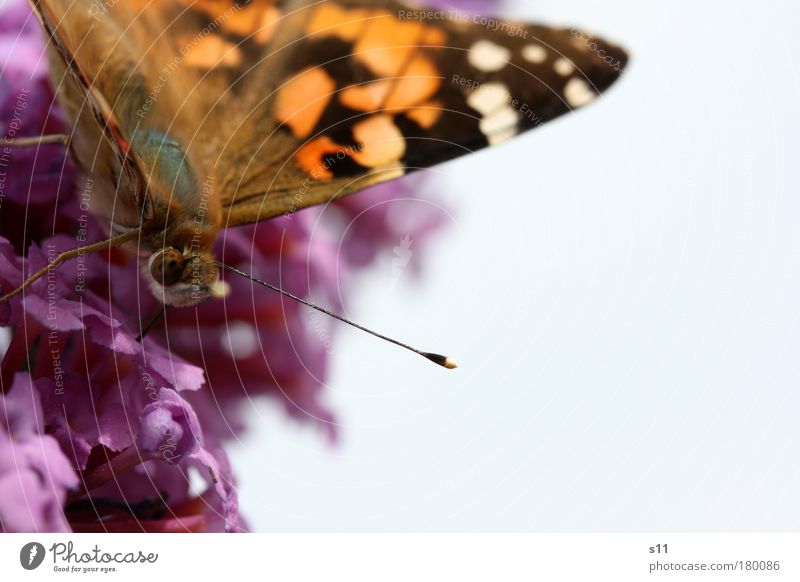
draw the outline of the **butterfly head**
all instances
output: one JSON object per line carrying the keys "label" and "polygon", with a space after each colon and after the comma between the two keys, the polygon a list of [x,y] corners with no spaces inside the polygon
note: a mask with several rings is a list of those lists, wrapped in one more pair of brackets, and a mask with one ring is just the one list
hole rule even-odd
{"label": "butterfly head", "polygon": [[213,180],[209,179],[201,185],[188,159],[188,155],[179,142],[159,131],[151,130],[142,133],[134,143],[147,177],[147,191],[143,199],[142,219],[143,245],[150,250],[145,272],[154,295],[165,304],[179,307],[197,304],[211,297],[220,297],[226,295],[226,288],[219,278],[219,268],[213,249],[219,226],[220,215],[219,200],[213,188]]}
{"label": "butterfly head", "polygon": [[152,291],[165,305],[180,306],[191,306],[211,297],[223,297],[227,295],[228,289],[227,285],[219,279],[219,269],[217,261],[212,252],[200,252],[186,248],[180,249],[170,246],[166,246],[151,255],[148,262],[149,278]]}

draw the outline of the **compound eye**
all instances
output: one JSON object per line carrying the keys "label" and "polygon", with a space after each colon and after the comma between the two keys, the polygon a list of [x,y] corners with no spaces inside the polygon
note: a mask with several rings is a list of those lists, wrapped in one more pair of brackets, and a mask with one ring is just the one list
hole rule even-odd
{"label": "compound eye", "polygon": [[184,271],[185,261],[183,254],[174,248],[169,247],[160,251],[154,255],[151,264],[151,274],[154,279],[164,287],[168,287],[173,285],[180,281]]}

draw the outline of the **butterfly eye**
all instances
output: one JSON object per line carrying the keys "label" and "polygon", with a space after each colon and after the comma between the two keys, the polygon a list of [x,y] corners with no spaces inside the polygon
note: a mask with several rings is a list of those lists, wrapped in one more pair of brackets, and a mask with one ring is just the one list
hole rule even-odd
{"label": "butterfly eye", "polygon": [[162,250],[153,255],[150,268],[152,277],[159,283],[165,287],[168,287],[180,281],[184,271],[185,261],[184,256],[175,248],[170,247]]}

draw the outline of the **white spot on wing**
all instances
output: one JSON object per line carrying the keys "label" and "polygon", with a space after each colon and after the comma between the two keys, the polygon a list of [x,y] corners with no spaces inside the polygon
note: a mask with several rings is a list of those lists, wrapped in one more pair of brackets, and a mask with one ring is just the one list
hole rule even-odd
{"label": "white spot on wing", "polygon": [[510,94],[506,86],[500,83],[490,83],[481,86],[469,95],[467,99],[467,104],[472,108],[479,112],[484,116],[488,115],[505,105],[510,101]]}
{"label": "white spot on wing", "polygon": [[500,70],[506,66],[510,60],[512,55],[510,50],[502,46],[487,40],[481,40],[471,46],[468,59],[470,64],[482,72],[495,72]]}
{"label": "white spot on wing", "polygon": [[568,60],[564,58],[559,58],[554,62],[553,67],[556,73],[560,75],[565,77],[570,75],[574,72],[575,68],[573,64]]}
{"label": "white spot on wing", "polygon": [[518,134],[519,113],[509,105],[506,105],[497,110],[490,115],[483,118],[480,124],[480,128],[482,132],[487,138],[491,145],[497,145],[510,139]]}
{"label": "white spot on wing", "polygon": [[496,145],[504,142],[518,134],[520,113],[511,106],[511,97],[508,87],[501,83],[488,83],[480,87],[471,93],[467,99],[467,104],[481,114],[480,129],[487,139],[490,145]]}
{"label": "white spot on wing", "polygon": [[578,78],[572,78],[567,83],[564,90],[564,96],[568,104],[572,107],[581,107],[591,102],[597,97],[597,93],[582,79]]}
{"label": "white spot on wing", "polygon": [[543,46],[536,44],[528,44],[522,50],[522,57],[527,61],[536,64],[543,64],[547,58],[547,51]]}

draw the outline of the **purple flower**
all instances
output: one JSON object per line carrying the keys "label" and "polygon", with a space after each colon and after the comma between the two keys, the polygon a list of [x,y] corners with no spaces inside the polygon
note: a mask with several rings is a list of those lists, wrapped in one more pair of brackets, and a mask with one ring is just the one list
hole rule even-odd
{"label": "purple flower", "polygon": [[186,455],[193,453],[200,447],[201,440],[201,427],[196,414],[189,404],[174,390],[167,388],[162,388],[158,394],[158,398],[153,402],[145,406],[139,418],[141,426],[138,438],[138,446],[141,451],[147,453],[156,453],[169,463],[176,463]]}
{"label": "purple flower", "polygon": [[[331,442],[336,438],[335,416],[324,403],[324,388],[335,339],[333,322],[244,278],[223,274],[233,291],[226,300],[210,300],[194,308],[170,309],[143,341],[137,341],[142,324],[161,308],[144,285],[136,258],[120,248],[77,258],[45,276],[11,301],[0,305],[0,325],[11,338],[0,365],[0,451],[0,519],[6,531],[245,531],[233,474],[224,446],[244,428],[241,401],[264,394],[280,402],[290,416],[320,426]],[[221,232],[216,251],[223,261],[338,311],[360,270],[385,257],[389,277],[398,265],[415,274],[425,242],[438,226],[443,213],[410,193],[418,181],[386,185],[330,205],[248,227]],[[104,232],[80,204],[81,181],[62,145],[0,151],[0,285],[6,293],[65,250],[104,238]],[[38,23],[22,0],[8,6],[0,19],[0,137],[19,137],[64,132],[65,126],[47,78],[45,52]]]}
{"label": "purple flower", "polygon": [[79,480],[73,466],[64,454],[54,438],[44,433],[44,421],[39,396],[27,374],[16,374],[12,387],[6,394],[0,394],[0,531],[10,532],[21,531],[45,531],[62,532],[70,530],[63,511],[62,506],[68,491],[77,488]]}
{"label": "purple flower", "polygon": [[[433,202],[421,199],[414,194],[426,177],[418,174],[411,176],[402,182],[379,185],[359,195],[345,198],[336,203],[343,210],[349,221],[342,242],[342,252],[348,263],[355,267],[365,266],[374,262],[379,254],[387,248],[392,248],[396,257],[400,252],[393,249],[393,245],[403,244],[404,239],[419,247],[423,247],[428,240],[442,225],[445,215],[441,207]],[[410,262],[411,273],[419,273],[420,262]]]}

